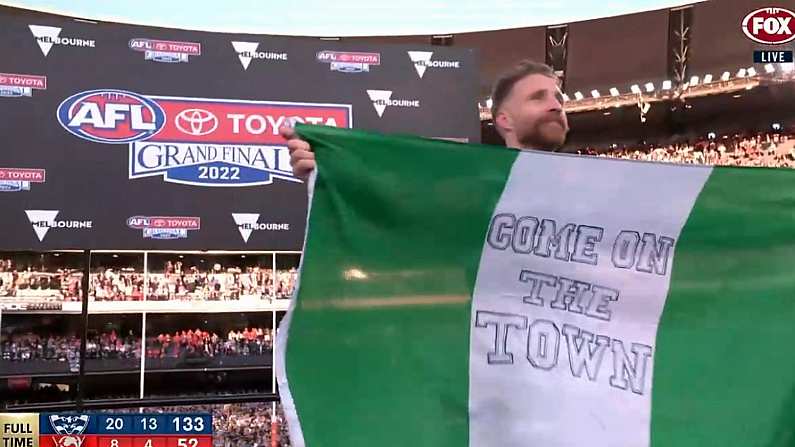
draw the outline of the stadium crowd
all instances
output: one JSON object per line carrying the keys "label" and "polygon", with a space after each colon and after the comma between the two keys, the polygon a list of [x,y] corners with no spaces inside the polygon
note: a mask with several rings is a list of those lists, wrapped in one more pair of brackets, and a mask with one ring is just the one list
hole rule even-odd
{"label": "stadium crowd", "polygon": [[697,164],[731,166],[795,168],[795,136],[787,133],[773,133],[767,132],[753,135],[740,135],[717,137],[713,134],[693,141],[683,141],[666,145],[643,145],[624,147],[616,147],[602,152],[588,147],[577,152],[581,154],[604,157],[689,164]]}
{"label": "stadium crowd", "polygon": [[247,328],[243,330],[230,330],[225,338],[214,332],[212,333],[200,329],[176,331],[173,335],[166,333],[147,339],[147,358],[153,358],[180,357],[184,355],[193,356],[197,355],[206,357],[262,355],[269,354],[273,347],[273,336],[271,328]]}
{"label": "stadium crowd", "polygon": [[227,300],[236,300],[243,296],[254,296],[262,298],[273,297],[278,299],[289,298],[292,294],[297,277],[297,270],[293,268],[286,270],[277,270],[274,278],[271,269],[257,266],[242,268],[236,266],[224,269],[220,264],[215,264],[210,271],[201,271],[195,266],[185,269],[181,261],[168,261],[162,273],[149,274],[149,288],[148,299],[157,300],[192,299]]}
{"label": "stadium crowd", "polygon": [[272,406],[268,404],[256,404],[244,404],[224,405],[221,409],[213,408],[214,431],[217,435],[214,441],[214,447],[271,447],[272,421],[277,421],[279,430],[278,445],[286,447],[290,445],[288,435],[288,431],[281,405],[276,405],[276,413],[272,415]]}
{"label": "stadium crowd", "polygon": [[81,285],[82,273],[77,269],[55,267],[47,269],[37,269],[31,266],[16,265],[13,259],[0,260],[0,297],[56,298],[66,301],[79,301],[82,295]]}
{"label": "stadium crowd", "polygon": [[[269,355],[273,347],[274,334],[270,328],[248,327],[243,330],[230,330],[225,338],[217,334],[197,329],[189,329],[147,338],[147,358],[159,358],[191,356],[213,357],[229,356]],[[27,333],[4,335],[1,345],[2,351],[0,359],[7,361],[46,360],[51,361],[69,361],[79,356],[80,340],[76,335],[42,335]],[[141,346],[140,337],[131,332],[122,337],[112,332],[89,335],[86,344],[86,359],[115,359],[140,358]]]}
{"label": "stadium crowd", "polygon": [[[53,361],[67,361],[79,357],[80,345],[80,339],[75,335],[41,335],[28,332],[19,334],[4,335],[1,345],[2,349],[1,359],[6,361],[48,360]],[[90,334],[86,340],[86,359],[105,359],[140,358],[140,337],[136,337],[132,332],[123,337],[118,335],[114,330],[109,333]]]}
{"label": "stadium crowd", "polygon": [[[163,271],[148,274],[148,289],[143,272],[130,267],[121,269],[105,268],[91,274],[89,293],[92,300],[103,301],[177,300],[235,300],[248,296],[264,299],[286,299],[292,295],[297,277],[297,268],[277,270],[274,277],[272,269],[260,267],[229,267],[225,269],[218,263],[209,270],[202,270],[194,266],[184,269],[181,261],[167,261]],[[49,267],[16,265],[13,259],[0,260],[0,297],[55,299],[66,301],[80,301],[82,294],[81,286],[82,274],[78,269],[64,269],[53,266]]]}

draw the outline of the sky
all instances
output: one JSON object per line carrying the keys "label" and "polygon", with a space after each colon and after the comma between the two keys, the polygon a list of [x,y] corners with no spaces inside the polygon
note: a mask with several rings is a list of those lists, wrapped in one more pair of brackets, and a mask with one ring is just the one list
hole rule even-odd
{"label": "sky", "polygon": [[123,0],[0,0],[1,4],[64,14],[75,17],[107,21],[209,31],[329,37],[386,35],[440,34],[557,24],[681,5],[700,1],[664,0],[393,0],[385,1],[369,0]]}

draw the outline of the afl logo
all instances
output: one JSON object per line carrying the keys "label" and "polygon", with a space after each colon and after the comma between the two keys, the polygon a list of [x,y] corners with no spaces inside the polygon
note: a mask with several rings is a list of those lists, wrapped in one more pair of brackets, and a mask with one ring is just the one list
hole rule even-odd
{"label": "afl logo", "polygon": [[197,108],[192,108],[181,111],[175,118],[175,126],[182,132],[189,135],[198,136],[206,135],[212,133],[218,126],[218,119],[214,114],[206,110]]}
{"label": "afl logo", "polygon": [[165,124],[165,114],[162,108],[154,101],[141,95],[129,91],[106,89],[108,90],[94,90],[78,93],[64,100],[59,106],[57,112],[58,121],[67,131],[80,138],[100,143],[122,144],[147,139],[159,132]]}
{"label": "afl logo", "polygon": [[787,43],[795,39],[795,33],[792,32],[795,27],[795,12],[782,8],[763,8],[754,11],[745,16],[742,22],[742,30],[749,39],[762,44],[775,45]]}

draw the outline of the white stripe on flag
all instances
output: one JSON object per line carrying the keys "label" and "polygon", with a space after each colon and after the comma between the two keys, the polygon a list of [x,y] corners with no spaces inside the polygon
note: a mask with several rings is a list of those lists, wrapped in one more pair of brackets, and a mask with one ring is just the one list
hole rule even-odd
{"label": "white stripe on flag", "polygon": [[[278,387],[278,393],[288,428],[288,433],[290,440],[290,445],[294,447],[305,447],[305,440],[296,407],[287,377],[286,368],[286,356],[290,323],[295,309],[300,288],[300,265],[299,272],[290,301],[288,312],[281,320],[276,332],[274,364]],[[308,197],[306,224],[302,253],[306,252],[306,242],[309,229],[309,219],[311,211],[312,199],[318,170],[316,167],[306,181]]]}
{"label": "white stripe on flag", "polygon": [[[515,447],[533,445],[548,447],[595,445],[617,447],[641,447],[649,445],[652,371],[657,327],[668,290],[673,256],[673,246],[664,271],[638,272],[654,260],[649,257],[653,244],[662,254],[666,237],[676,241],[695,201],[712,169],[705,168],[573,157],[524,152],[517,159],[494,215],[493,224],[502,222],[485,242],[473,298],[470,357],[470,446]],[[568,224],[573,224],[572,236],[558,254],[552,246],[548,257],[523,251],[522,237],[512,237],[510,223],[532,233],[534,218],[538,221],[537,235],[554,220],[558,233]],[[565,285],[584,290],[581,301],[569,303],[562,297],[556,302],[556,292]],[[587,249],[587,236],[600,240],[593,243],[597,261]],[[531,294],[535,282],[542,284],[538,297]],[[622,240],[613,260],[614,244],[621,232]],[[593,334],[592,344],[584,344],[585,332]],[[632,250],[635,239],[632,232],[638,232],[637,251]],[[611,288],[618,292],[617,300],[610,301]],[[591,296],[602,296],[603,306]],[[576,287],[566,280],[580,281]]]}

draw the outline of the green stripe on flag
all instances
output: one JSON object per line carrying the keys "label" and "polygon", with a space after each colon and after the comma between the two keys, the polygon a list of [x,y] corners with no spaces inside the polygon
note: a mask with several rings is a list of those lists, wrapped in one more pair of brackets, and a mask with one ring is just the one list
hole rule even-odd
{"label": "green stripe on flag", "polygon": [[677,244],[670,291],[658,331],[652,403],[652,446],[717,446],[780,447],[795,445],[795,349],[795,184],[790,170],[734,168],[716,168],[699,196]]}
{"label": "green stripe on flag", "polygon": [[306,444],[311,447],[376,446],[438,446],[463,447],[468,445],[469,332],[471,295],[490,217],[504,187],[518,151],[404,137],[387,138],[363,132],[312,126],[297,126],[298,133],[314,147],[319,166],[298,295],[290,326],[286,354],[286,367],[290,390],[297,408]]}

